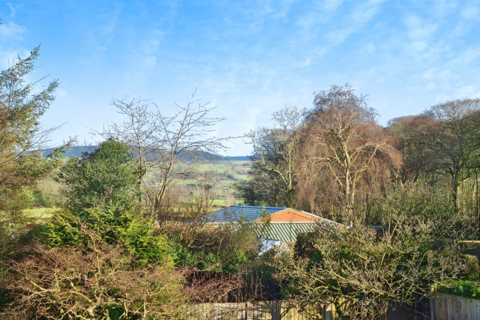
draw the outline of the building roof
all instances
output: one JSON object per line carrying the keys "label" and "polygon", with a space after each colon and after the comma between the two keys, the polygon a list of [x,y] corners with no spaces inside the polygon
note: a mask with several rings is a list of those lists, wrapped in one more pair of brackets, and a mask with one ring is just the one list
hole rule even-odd
{"label": "building roof", "polygon": [[[341,230],[346,228],[344,225],[328,219],[323,218],[307,212],[284,207],[274,207],[244,206],[237,205],[226,208],[220,209],[205,217],[206,221],[209,223],[227,224],[234,228],[242,227],[242,225],[252,228],[258,238],[276,240],[286,243],[294,242],[300,233],[315,232],[318,228],[328,229],[332,228]],[[246,225],[238,222],[248,222]]]}
{"label": "building roof", "polygon": [[291,243],[296,241],[298,235],[302,233],[311,233],[321,229],[325,231],[336,232],[346,229],[344,225],[327,219],[321,221],[311,222],[257,222],[257,221],[246,223],[226,223],[225,225],[235,230],[239,230],[245,228],[252,230],[259,239],[280,241],[284,243]]}
{"label": "building roof", "polygon": [[298,234],[302,233],[315,232],[319,227],[319,223],[315,222],[276,222],[272,223],[254,223],[253,228],[255,232],[259,238],[279,240],[285,243],[295,242]]}
{"label": "building roof", "polygon": [[246,221],[254,221],[287,209],[286,207],[272,207],[250,206],[233,205],[229,207],[218,210],[214,212],[206,217],[209,222],[223,222]]}
{"label": "building roof", "polygon": [[324,219],[308,212],[285,207],[272,207],[250,206],[245,206],[235,205],[218,210],[207,216],[206,219],[210,222],[223,222],[246,221],[260,221],[267,219],[273,222],[283,222],[318,221]]}

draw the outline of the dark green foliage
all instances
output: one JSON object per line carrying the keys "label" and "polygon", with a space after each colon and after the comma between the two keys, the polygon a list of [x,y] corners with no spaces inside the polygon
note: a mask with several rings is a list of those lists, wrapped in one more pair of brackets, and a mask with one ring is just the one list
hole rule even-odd
{"label": "dark green foliage", "polygon": [[69,213],[62,213],[54,216],[48,226],[48,244],[53,247],[56,246],[75,246],[83,243],[85,247],[90,242],[90,238],[85,232],[85,230],[90,230],[101,237],[102,242],[112,245],[125,245],[128,249],[137,259],[139,265],[164,261],[172,264],[175,254],[164,236],[154,234],[155,230],[152,226],[152,221],[148,219],[142,219],[132,212],[115,208],[107,209],[86,209],[82,215],[83,219],[81,221],[76,215]]}
{"label": "dark green foliage", "polygon": [[58,81],[54,79],[43,91],[35,92],[37,82],[31,83],[27,83],[27,78],[35,68],[34,64],[39,56],[39,47],[36,47],[27,58],[23,59],[19,57],[16,60],[9,68],[0,73],[0,115],[0,131],[2,135],[0,142],[0,151],[9,151],[14,153],[20,150],[28,150],[34,143],[35,135],[40,131],[39,118],[43,115],[55,98],[53,94],[58,86]]}
{"label": "dark green foliage", "polygon": [[176,254],[176,265],[179,267],[184,267],[201,271],[206,271],[213,274],[218,273],[224,273],[237,274],[240,265],[251,262],[247,255],[246,255],[241,251],[235,248],[227,250],[220,250],[217,252],[206,253],[200,250],[194,250],[190,248],[183,248],[177,245],[175,248]]}
{"label": "dark green foliage", "polygon": [[115,207],[120,210],[131,208],[137,203],[140,196],[139,171],[138,163],[129,151],[125,145],[119,142],[110,139],[101,143],[99,148],[89,154],[84,154],[82,159],[72,157],[60,171],[57,178],[59,182],[65,185],[65,188],[61,191],[66,200],[66,204],[69,209],[83,220],[89,218],[83,215],[88,212],[83,209],[98,207],[108,208]]}
{"label": "dark green foliage", "polygon": [[33,199],[31,191],[34,187],[37,180],[47,176],[61,164],[61,157],[53,156],[47,159],[41,157],[39,153],[31,151],[40,147],[48,139],[48,135],[55,129],[45,129],[40,126],[40,119],[54,100],[54,93],[59,83],[55,80],[42,87],[38,86],[43,78],[35,82],[28,82],[32,72],[36,69],[35,64],[39,56],[39,47],[36,47],[27,58],[17,57],[8,68],[0,72],[0,262],[7,256],[18,250],[15,236],[24,232],[29,224],[35,221],[22,211],[31,206]]}
{"label": "dark green foliage", "polygon": [[310,232],[312,233],[301,233],[297,235],[297,238],[295,242],[294,247],[295,256],[298,258],[311,258],[315,253],[317,251],[314,246],[315,240],[317,233]]}
{"label": "dark green foliage", "polygon": [[480,280],[475,281],[467,280],[453,280],[446,283],[442,286],[438,287],[438,291],[441,292],[454,295],[459,296],[476,299],[480,299]]}
{"label": "dark green foliage", "polygon": [[476,281],[480,281],[480,268],[479,261],[477,257],[472,255],[465,255],[465,257],[467,261],[467,266],[465,274],[460,277],[466,280]]}

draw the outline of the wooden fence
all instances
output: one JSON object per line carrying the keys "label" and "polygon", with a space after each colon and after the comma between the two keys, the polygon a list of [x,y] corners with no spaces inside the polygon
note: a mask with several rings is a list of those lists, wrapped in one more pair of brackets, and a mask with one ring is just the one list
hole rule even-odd
{"label": "wooden fence", "polygon": [[[244,303],[227,303],[205,304],[190,305],[185,310],[185,319],[218,320],[222,319],[229,320],[342,320],[337,314],[333,304],[324,306],[319,310],[313,310],[300,312],[298,308],[293,307],[286,301],[260,301],[262,302]],[[426,313],[419,313],[411,308],[400,308],[389,310],[386,320],[407,320],[414,319],[437,320],[480,320],[480,300],[467,298],[441,293],[434,293],[428,301],[429,309]]]}
{"label": "wooden fence", "polygon": [[[286,301],[260,301],[262,302],[244,303],[230,303],[200,304],[188,306],[185,311],[185,319],[218,320],[222,319],[229,320],[342,320],[337,314],[333,304],[325,305],[319,310],[312,310],[300,312],[298,308],[293,307]],[[386,319],[391,320],[406,320],[413,319],[408,309],[398,308],[388,312]]]}
{"label": "wooden fence", "polygon": [[442,293],[435,293],[433,297],[430,300],[433,312],[432,311],[431,319],[438,320],[476,320],[480,319],[480,300],[461,297]]}
{"label": "wooden fence", "polygon": [[325,306],[321,312],[316,311],[306,312],[301,312],[296,308],[288,308],[288,302],[284,301],[259,301],[261,302],[243,303],[225,303],[199,304],[190,306],[186,309],[185,314],[187,319],[206,319],[245,320],[310,320],[319,319],[332,320],[336,319],[335,311],[335,307],[332,305]]}

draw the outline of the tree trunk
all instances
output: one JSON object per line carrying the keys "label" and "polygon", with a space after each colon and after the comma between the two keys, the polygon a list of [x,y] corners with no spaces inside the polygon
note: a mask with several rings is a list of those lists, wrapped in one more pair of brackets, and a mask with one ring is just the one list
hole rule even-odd
{"label": "tree trunk", "polygon": [[295,208],[296,201],[295,200],[295,191],[294,189],[290,189],[286,194],[286,206],[291,208]]}
{"label": "tree trunk", "polygon": [[454,212],[457,213],[458,211],[458,190],[459,184],[456,178],[454,177],[453,176],[452,183],[452,197],[454,208]]}

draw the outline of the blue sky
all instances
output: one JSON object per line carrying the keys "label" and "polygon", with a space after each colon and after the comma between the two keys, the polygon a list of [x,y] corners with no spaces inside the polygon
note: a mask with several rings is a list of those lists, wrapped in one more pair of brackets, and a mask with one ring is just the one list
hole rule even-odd
{"label": "blue sky", "polygon": [[[285,106],[312,107],[313,91],[324,89],[333,84],[349,83],[361,93],[369,96],[369,105],[380,113],[379,122],[385,125],[390,118],[418,113],[435,104],[449,99],[480,96],[480,1],[407,0],[397,1],[346,1],[336,0],[314,1],[275,0],[235,1],[148,1],[142,0],[120,1],[85,0],[81,1],[57,0],[28,1],[8,0],[0,4],[0,67],[5,68],[16,54],[25,55],[38,44],[42,44],[39,67],[31,80],[47,75],[60,81],[57,99],[43,118],[44,125],[67,124],[53,135],[53,143],[59,143],[70,136],[90,140],[91,129],[101,129],[103,125],[120,119],[109,102],[112,98],[139,97],[154,100],[165,113],[173,112],[173,103],[184,103],[191,92],[198,86],[198,97],[217,106],[216,115],[228,117],[216,130],[218,136],[239,135],[256,127],[270,125],[270,114]],[[250,152],[250,147],[238,139],[226,154],[243,155]]]}

